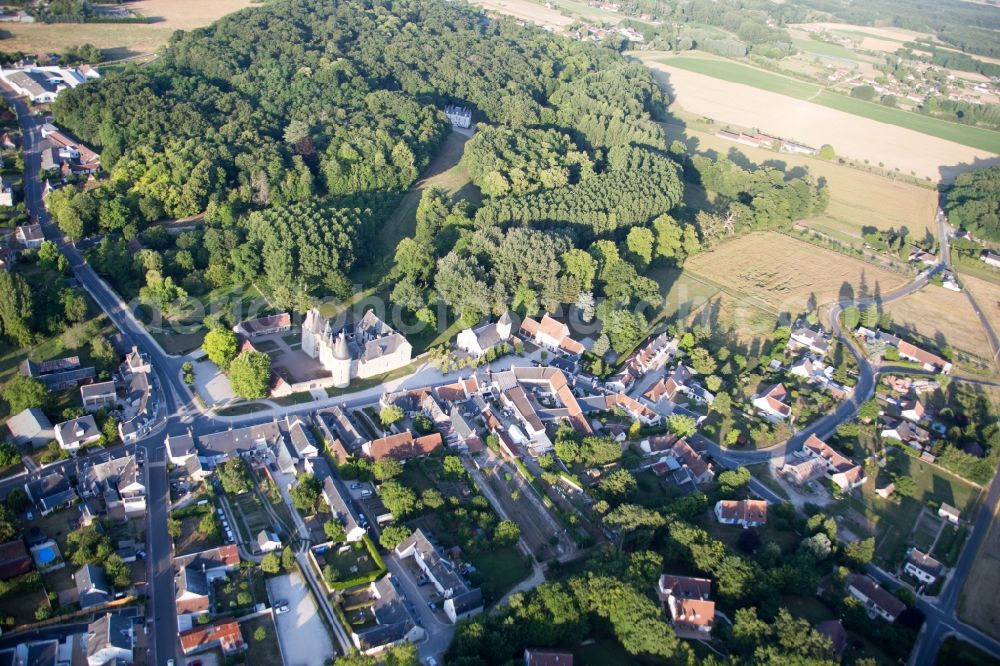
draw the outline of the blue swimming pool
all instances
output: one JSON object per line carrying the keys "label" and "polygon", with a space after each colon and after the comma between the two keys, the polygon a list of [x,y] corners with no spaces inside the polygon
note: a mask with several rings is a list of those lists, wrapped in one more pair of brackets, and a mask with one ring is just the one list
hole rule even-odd
{"label": "blue swimming pool", "polygon": [[47,546],[36,551],[36,560],[41,565],[49,564],[56,559],[56,552],[51,546]]}

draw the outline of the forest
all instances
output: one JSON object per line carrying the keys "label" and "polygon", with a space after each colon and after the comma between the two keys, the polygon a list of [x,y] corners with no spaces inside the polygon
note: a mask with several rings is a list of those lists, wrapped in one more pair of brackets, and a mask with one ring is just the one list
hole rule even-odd
{"label": "forest", "polygon": [[[54,107],[55,121],[99,149],[110,176],[97,187],[60,189],[47,200],[55,221],[73,239],[104,235],[89,253],[91,262],[125,291],[158,308],[218,288],[252,282],[278,307],[303,310],[313,297],[353,295],[350,277],[382,260],[373,250],[383,224],[450,132],[442,106],[455,102],[472,107],[479,132],[467,144],[463,159],[482,203],[428,189],[418,207],[414,235],[398,244],[393,271],[381,283],[413,319],[436,325],[435,304],[442,301],[467,324],[513,307],[525,314],[567,305],[603,322],[611,347],[623,353],[645,336],[650,312],[661,304],[659,285],[643,275],[652,263],[674,265],[723,237],[760,227],[785,226],[826,206],[826,187],[806,174],[793,179],[771,170],[746,171],[727,161],[690,160],[681,144],[669,146],[661,124],[669,101],[648,70],[609,49],[572,41],[507,19],[491,20],[472,7],[443,2],[289,0],[230,15],[208,28],[174,36],[163,57],[150,66],[128,68],[61,95]],[[719,192],[707,211],[694,211],[683,204],[685,181]],[[203,226],[176,236],[166,235],[159,221],[203,214]]]}
{"label": "forest", "polygon": [[1000,240],[1000,166],[991,166],[960,174],[956,179],[954,185],[948,193],[945,209],[952,225],[971,231],[975,235],[994,241]]}
{"label": "forest", "polygon": [[995,37],[995,31],[1000,28],[1000,15],[995,8],[985,3],[966,2],[962,0],[844,0],[799,0],[799,5],[831,14],[836,20],[859,25],[886,25],[933,34],[942,41],[964,52],[992,57],[1000,57],[1000,46]]}

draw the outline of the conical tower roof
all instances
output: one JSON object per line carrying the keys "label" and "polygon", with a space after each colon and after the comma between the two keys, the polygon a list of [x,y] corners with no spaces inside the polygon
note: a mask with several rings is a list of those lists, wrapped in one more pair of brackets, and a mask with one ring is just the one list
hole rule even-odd
{"label": "conical tower roof", "polygon": [[334,358],[340,360],[350,360],[350,352],[347,343],[345,334],[342,330],[336,339],[333,351]]}

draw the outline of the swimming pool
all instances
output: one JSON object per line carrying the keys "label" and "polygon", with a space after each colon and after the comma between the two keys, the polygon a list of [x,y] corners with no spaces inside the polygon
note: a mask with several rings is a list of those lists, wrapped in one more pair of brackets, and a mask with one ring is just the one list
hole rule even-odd
{"label": "swimming pool", "polygon": [[56,559],[56,551],[50,546],[46,546],[37,550],[35,554],[36,560],[39,565],[45,565],[50,563]]}

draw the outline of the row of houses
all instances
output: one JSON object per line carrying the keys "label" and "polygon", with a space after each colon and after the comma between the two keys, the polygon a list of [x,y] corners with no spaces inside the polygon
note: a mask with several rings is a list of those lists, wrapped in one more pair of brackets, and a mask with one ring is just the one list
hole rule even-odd
{"label": "row of houses", "polygon": [[824,477],[828,478],[842,490],[847,491],[863,485],[868,477],[863,467],[835,450],[812,433],[801,449],[794,452],[778,470],[783,477],[797,485],[803,485]]}
{"label": "row of houses", "polygon": [[867,343],[881,345],[896,348],[901,359],[920,364],[921,368],[926,371],[947,374],[951,372],[952,363],[938,355],[921,348],[892,334],[876,329],[872,330],[862,326],[857,329],[855,333],[858,338]]}

